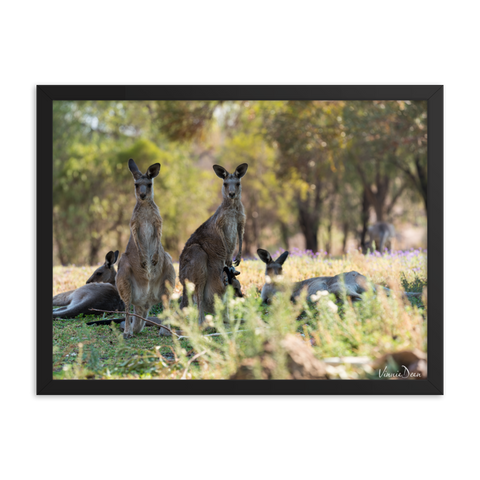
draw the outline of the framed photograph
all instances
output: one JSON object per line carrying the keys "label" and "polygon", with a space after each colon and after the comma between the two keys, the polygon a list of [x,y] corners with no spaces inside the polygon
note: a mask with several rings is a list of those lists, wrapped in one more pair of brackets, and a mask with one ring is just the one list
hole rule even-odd
{"label": "framed photograph", "polygon": [[443,87],[439,85],[390,86],[41,86],[37,90],[37,394],[443,394]]}

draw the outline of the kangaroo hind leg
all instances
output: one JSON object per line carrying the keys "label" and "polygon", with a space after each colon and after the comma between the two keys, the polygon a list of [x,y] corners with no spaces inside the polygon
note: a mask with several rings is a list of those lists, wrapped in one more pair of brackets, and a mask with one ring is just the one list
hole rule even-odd
{"label": "kangaroo hind leg", "polygon": [[[132,322],[132,331],[135,335],[135,333],[139,333],[144,329],[146,322],[140,318],[136,317],[133,317]],[[134,312],[138,315],[144,318],[146,318],[148,314],[149,309],[147,308],[142,307],[138,306],[134,306]]]}

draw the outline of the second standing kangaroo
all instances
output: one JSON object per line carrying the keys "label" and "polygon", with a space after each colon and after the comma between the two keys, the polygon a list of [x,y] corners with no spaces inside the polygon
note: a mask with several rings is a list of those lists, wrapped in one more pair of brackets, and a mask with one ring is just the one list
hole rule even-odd
{"label": "second standing kangaroo", "polygon": [[[141,332],[145,325],[145,321],[128,314],[132,304],[136,314],[146,318],[151,307],[160,302],[168,302],[175,283],[175,272],[170,255],[164,251],[161,241],[162,231],[162,218],[153,197],[153,180],[160,172],[160,163],[150,166],[145,174],[141,173],[134,161],[130,158],[128,166],[134,178],[135,187],[136,203],[130,223],[131,234],[126,249],[119,262],[116,282],[119,293],[125,305],[126,316],[124,338],[131,338],[133,334]],[[165,333],[165,329],[160,329],[160,334]]]}
{"label": "second standing kangaroo", "polygon": [[205,312],[213,312],[214,295],[223,293],[225,289],[222,279],[223,266],[231,267],[233,255],[238,239],[238,253],[233,264],[237,267],[241,260],[242,248],[245,220],[244,208],[241,199],[241,178],[247,173],[248,165],[244,163],[237,167],[234,173],[230,174],[226,169],[218,165],[213,166],[216,175],[224,181],[222,191],[223,199],[222,203],[213,215],[194,232],[186,243],[179,260],[179,275],[183,288],[182,309],[188,305],[188,298],[186,288],[186,281],[193,283],[195,288],[194,295],[199,311],[199,324],[205,320]]}

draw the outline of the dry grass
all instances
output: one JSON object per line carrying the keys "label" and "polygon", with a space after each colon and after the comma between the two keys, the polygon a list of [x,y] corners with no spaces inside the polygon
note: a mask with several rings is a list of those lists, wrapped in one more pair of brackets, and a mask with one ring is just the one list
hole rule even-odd
{"label": "dry grass", "polygon": [[[54,370],[59,378],[180,378],[193,355],[204,352],[189,368],[187,378],[229,378],[244,359],[258,357],[266,341],[281,345],[281,337],[289,333],[301,333],[318,359],[341,356],[363,356],[377,358],[389,352],[418,349],[425,352],[427,347],[426,330],[426,310],[420,301],[411,302],[400,294],[400,290],[419,290],[426,282],[426,252],[417,250],[384,255],[362,255],[356,251],[342,257],[334,258],[293,251],[284,265],[284,275],[287,280],[297,281],[316,276],[329,276],[352,270],[360,272],[374,283],[388,286],[396,292],[389,298],[382,292],[363,295],[365,300],[354,305],[348,302],[339,306],[338,312],[331,308],[333,298],[323,297],[315,304],[304,301],[294,305],[280,295],[268,309],[260,304],[259,294],[264,282],[265,265],[260,260],[245,260],[238,268],[241,272],[240,279],[246,297],[244,301],[227,300],[227,305],[218,303],[217,313],[210,321],[211,331],[234,331],[238,333],[221,337],[205,337],[195,324],[196,311],[192,308],[182,312],[174,305],[162,312],[157,310],[160,318],[182,329],[190,337],[179,342],[171,338],[158,337],[156,328],[147,328],[128,342],[124,342],[116,327],[86,327],[84,318],[54,322]],[[54,267],[54,294],[82,286],[96,267]],[[363,373],[351,368],[339,374],[342,378],[362,378]],[[157,346],[163,353],[175,351],[178,363],[159,358]],[[276,378],[284,378],[285,370],[280,368]],[[177,282],[175,291],[181,295],[181,285]]]}

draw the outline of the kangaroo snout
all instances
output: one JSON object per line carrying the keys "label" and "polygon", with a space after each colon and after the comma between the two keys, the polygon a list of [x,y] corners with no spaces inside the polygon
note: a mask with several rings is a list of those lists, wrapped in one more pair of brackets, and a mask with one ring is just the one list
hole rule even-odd
{"label": "kangaroo snout", "polygon": [[146,186],[142,185],[140,185],[138,189],[138,193],[141,199],[144,200],[146,198],[147,194],[147,190]]}
{"label": "kangaroo snout", "polygon": [[229,197],[233,199],[234,197],[235,199],[235,193],[231,193],[230,191],[229,196]]}

